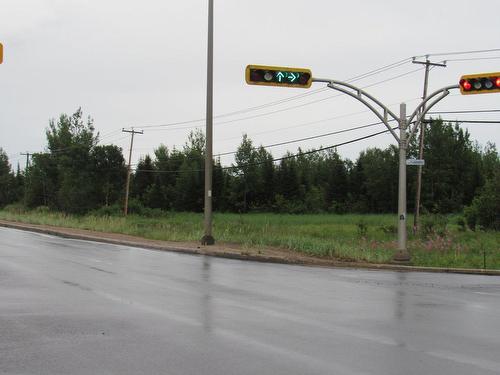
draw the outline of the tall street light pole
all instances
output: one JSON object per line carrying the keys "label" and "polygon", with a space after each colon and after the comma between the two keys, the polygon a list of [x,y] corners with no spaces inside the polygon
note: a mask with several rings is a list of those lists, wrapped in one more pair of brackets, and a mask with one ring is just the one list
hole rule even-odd
{"label": "tall street light pole", "polygon": [[394,261],[405,262],[410,261],[410,256],[407,250],[406,243],[407,243],[406,212],[407,208],[406,185],[407,176],[406,167],[406,161],[408,144],[406,133],[407,129],[406,112],[406,103],[400,103],[399,130],[399,171],[398,194],[398,250],[394,256]]}
{"label": "tall street light pole", "polygon": [[215,241],[212,235],[212,173],[213,145],[213,0],[209,0],[208,15],[208,37],[207,60],[207,90],[206,113],[206,137],[205,160],[205,178],[204,201],[204,235],[201,240],[202,245],[213,245]]}

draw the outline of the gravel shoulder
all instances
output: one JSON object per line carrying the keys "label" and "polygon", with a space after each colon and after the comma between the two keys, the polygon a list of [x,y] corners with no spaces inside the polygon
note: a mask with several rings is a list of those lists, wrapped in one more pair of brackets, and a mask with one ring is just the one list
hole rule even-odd
{"label": "gravel shoulder", "polygon": [[500,270],[465,269],[420,267],[397,264],[376,264],[364,262],[347,262],[332,258],[315,257],[285,249],[273,248],[244,248],[237,244],[231,244],[219,242],[211,246],[204,246],[196,242],[178,242],[154,240],[117,233],[109,233],[78,229],[25,223],[0,220],[0,227],[4,227],[53,235],[68,238],[115,244],[150,249],[160,251],[167,251],[198,255],[213,256],[234,259],[264,262],[338,268],[362,268],[386,270],[431,272],[439,272],[492,275],[500,276]]}

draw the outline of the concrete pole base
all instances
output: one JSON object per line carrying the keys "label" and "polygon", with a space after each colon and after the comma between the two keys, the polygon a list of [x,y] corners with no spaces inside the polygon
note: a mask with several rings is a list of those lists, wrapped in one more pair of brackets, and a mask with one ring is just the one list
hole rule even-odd
{"label": "concrete pole base", "polygon": [[209,235],[204,235],[201,240],[201,244],[204,245],[213,245],[215,244],[215,240],[213,236]]}
{"label": "concrete pole base", "polygon": [[411,258],[409,253],[407,251],[399,250],[395,253],[395,254],[393,258],[393,262],[400,264],[405,263],[410,263]]}

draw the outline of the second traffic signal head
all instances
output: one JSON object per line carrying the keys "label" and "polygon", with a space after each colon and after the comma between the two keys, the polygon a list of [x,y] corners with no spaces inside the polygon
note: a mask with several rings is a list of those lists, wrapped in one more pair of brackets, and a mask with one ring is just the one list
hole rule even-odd
{"label": "second traffic signal head", "polygon": [[487,93],[500,92],[500,73],[484,73],[482,74],[475,74],[462,76],[459,83],[461,93],[466,95],[469,94],[476,94]]}
{"label": "second traffic signal head", "polygon": [[246,68],[246,83],[253,85],[282,86],[289,87],[296,87],[309,88],[312,83],[312,75],[310,69],[268,66],[254,65],[248,65]]}

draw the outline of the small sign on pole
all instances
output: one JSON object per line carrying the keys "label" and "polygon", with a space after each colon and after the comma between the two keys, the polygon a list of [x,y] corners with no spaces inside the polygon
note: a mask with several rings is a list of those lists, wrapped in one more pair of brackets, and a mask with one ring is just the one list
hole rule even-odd
{"label": "small sign on pole", "polygon": [[424,166],[425,164],[425,160],[421,159],[407,159],[406,161],[406,165],[413,166]]}

